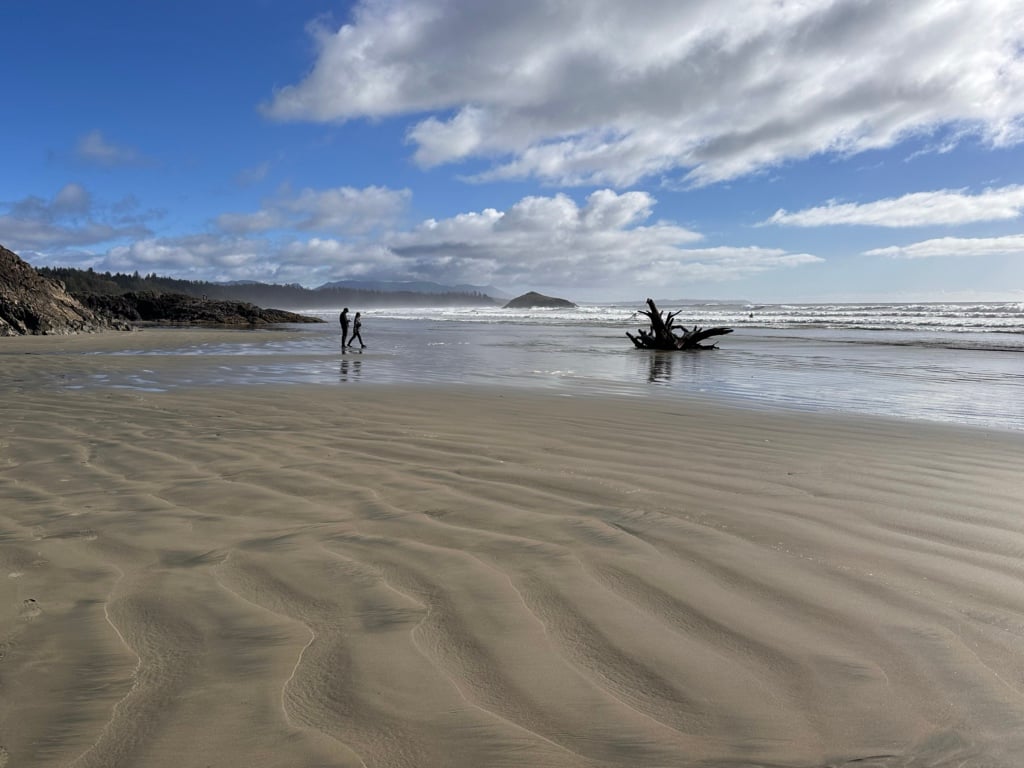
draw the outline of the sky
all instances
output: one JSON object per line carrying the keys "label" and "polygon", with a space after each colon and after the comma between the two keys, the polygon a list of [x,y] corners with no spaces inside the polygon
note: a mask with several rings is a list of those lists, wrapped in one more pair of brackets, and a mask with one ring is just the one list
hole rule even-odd
{"label": "sky", "polygon": [[511,296],[531,289],[581,302],[657,298],[734,299],[761,302],[836,301],[1024,301],[1024,0],[518,0],[514,3],[479,0],[89,0],[0,0],[4,65],[0,70],[0,242],[35,266],[66,266],[214,281],[250,280],[315,287],[334,280],[417,280],[496,287]]}

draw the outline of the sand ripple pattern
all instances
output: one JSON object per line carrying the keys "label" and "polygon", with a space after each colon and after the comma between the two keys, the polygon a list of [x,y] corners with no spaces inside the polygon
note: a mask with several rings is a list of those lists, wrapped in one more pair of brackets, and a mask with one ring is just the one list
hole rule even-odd
{"label": "sand ripple pattern", "polygon": [[731,411],[701,404],[392,389],[380,392],[292,387],[172,393],[6,391],[0,441],[0,766],[352,766],[394,768],[441,766],[757,766],[889,768],[1016,767],[1024,754],[1024,439],[1019,435],[881,421]]}

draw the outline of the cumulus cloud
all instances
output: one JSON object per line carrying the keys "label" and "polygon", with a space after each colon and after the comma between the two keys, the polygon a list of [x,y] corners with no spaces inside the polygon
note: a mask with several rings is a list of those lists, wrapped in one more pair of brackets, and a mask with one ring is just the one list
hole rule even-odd
{"label": "cumulus cloud", "polygon": [[[428,219],[413,227],[380,232],[364,238],[295,237],[294,227],[271,232],[262,229],[267,220],[233,231],[169,238],[146,238],[113,249],[90,265],[99,270],[152,272],[203,280],[254,280],[311,285],[347,278],[436,281],[443,283],[498,284],[509,287],[573,286],[574,290],[620,294],[632,288],[663,289],[667,281],[727,280],[822,262],[818,256],[759,246],[700,246],[703,235],[670,222],[652,220],[657,201],[645,191],[619,193],[606,189],[593,192],[581,204],[564,194],[525,197],[504,210],[489,208],[440,219]],[[282,198],[274,210],[282,216],[291,215],[293,203],[301,209],[301,222],[315,216],[320,207],[313,201],[335,200],[312,192]]]}
{"label": "cumulus cloud", "polygon": [[203,233],[177,237],[147,238],[113,248],[101,257],[89,259],[89,265],[100,271],[156,273],[186,279],[212,281],[250,280],[283,284],[298,283],[313,286],[335,279],[366,275],[381,276],[400,265],[400,259],[379,244],[361,244],[329,238],[292,239],[279,242],[267,237]]}
{"label": "cumulus cloud", "polygon": [[324,190],[303,189],[299,194],[285,193],[266,202],[260,211],[241,214],[233,213],[223,214],[216,219],[217,226],[225,232],[235,234],[263,232],[275,229],[292,229],[340,235],[361,235],[392,225],[406,208],[411,194],[408,189],[396,190],[372,185],[363,189],[341,187]]}
{"label": "cumulus cloud", "polygon": [[864,255],[873,256],[883,256],[901,259],[917,259],[943,257],[1015,256],[1024,256],[1024,235],[1012,235],[1008,236],[987,238],[970,238],[948,237],[931,239],[904,246],[891,246],[864,251]]}
{"label": "cumulus cloud", "polygon": [[828,152],[851,153],[890,146],[911,135],[940,136],[937,147],[974,137],[1001,147],[1024,140],[1024,19],[1017,0],[980,0],[937,3],[932,0],[815,0],[768,3],[757,0],[643,0],[628,5],[617,0],[582,0],[572,3],[526,0],[516,3],[482,3],[475,0],[361,0],[348,23],[338,29],[313,26],[317,55],[311,70],[302,81],[278,90],[263,108],[267,115],[282,120],[340,121],[402,115],[418,116],[408,133],[417,161],[426,167],[480,156],[494,159],[482,178],[537,177],[551,182],[625,186],[651,174],[679,173],[695,186],[730,179],[791,160]]}
{"label": "cumulus cloud", "polygon": [[76,146],[76,155],[79,159],[92,164],[105,167],[128,166],[142,162],[143,156],[136,149],[124,146],[120,146],[110,143],[99,130],[94,130],[80,138]]}
{"label": "cumulus cloud", "polygon": [[169,238],[148,238],[137,240],[128,245],[115,247],[109,250],[104,258],[98,262],[96,268],[116,272],[153,272],[190,279],[217,281],[232,280],[273,280],[278,266],[275,250],[270,242],[262,239],[205,234]]}
{"label": "cumulus cloud", "polygon": [[400,259],[385,246],[379,243],[360,244],[328,238],[311,238],[307,240],[294,240],[287,243],[280,251],[281,264],[279,275],[288,279],[314,285],[339,279],[369,278],[386,279],[402,279],[401,270],[403,266]]}
{"label": "cumulus cloud", "polygon": [[32,251],[86,246],[127,237],[148,236],[150,232],[143,223],[147,215],[134,214],[132,201],[124,200],[108,209],[96,206],[89,192],[80,184],[70,183],[63,187],[49,200],[32,195],[11,203],[0,203],[0,209],[7,208],[7,213],[0,213],[0,241],[13,250]]}
{"label": "cumulus cloud", "polygon": [[380,257],[382,251],[378,246],[360,247],[350,242],[313,238],[307,241],[295,240],[282,243],[263,237],[239,236],[214,233],[202,233],[173,237],[147,237],[108,250],[101,254],[82,254],[73,260],[82,267],[92,267],[98,271],[154,273],[184,279],[216,282],[244,280],[284,284],[297,283],[316,285],[341,276],[355,274]]}
{"label": "cumulus cloud", "polygon": [[430,279],[442,282],[496,283],[510,285],[619,286],[626,283],[656,287],[670,279],[735,279],[768,270],[819,262],[820,258],[807,254],[792,254],[776,249],[752,247],[686,248],[702,238],[700,234],[668,222],[646,223],[656,202],[648,193],[636,191],[618,194],[608,189],[592,193],[581,207],[563,193],[550,197],[526,197],[505,211],[490,209],[462,214],[443,220],[429,219],[410,231],[396,234],[385,241],[389,251],[400,259],[400,271],[410,279]]}
{"label": "cumulus cloud", "polygon": [[862,225],[894,228],[937,225],[958,225],[986,221],[998,221],[1018,218],[1024,210],[1024,185],[1013,185],[995,189],[988,189],[977,195],[968,194],[963,190],[942,190],[909,194],[896,198],[889,198],[862,204],[830,201],[825,205],[793,212],[780,209],[763,224],[809,227],[841,225]]}

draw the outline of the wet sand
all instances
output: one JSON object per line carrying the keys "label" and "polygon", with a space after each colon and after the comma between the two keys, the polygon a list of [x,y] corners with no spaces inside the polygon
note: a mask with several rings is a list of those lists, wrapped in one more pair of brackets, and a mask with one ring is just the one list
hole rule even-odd
{"label": "wet sand", "polygon": [[[296,386],[196,387],[167,393],[51,387],[69,363],[59,352],[128,343],[110,336],[64,340],[0,340],[0,766],[730,766],[1019,766],[1024,749],[1024,434],[889,420],[738,410],[699,400],[579,397],[466,388]],[[72,360],[83,375],[132,360],[97,356]]]}

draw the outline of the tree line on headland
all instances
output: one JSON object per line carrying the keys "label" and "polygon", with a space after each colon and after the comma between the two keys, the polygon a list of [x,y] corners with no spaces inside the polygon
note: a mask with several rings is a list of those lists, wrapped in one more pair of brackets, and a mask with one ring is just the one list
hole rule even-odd
{"label": "tree line on headland", "polygon": [[0,245],[0,336],[63,334],[107,330],[131,330],[140,324],[257,326],[267,324],[324,322],[322,318],[280,309],[267,308],[269,304],[286,305],[295,309],[316,308],[428,305],[495,306],[495,300],[481,291],[445,290],[445,286],[427,283],[409,284],[419,290],[391,291],[379,289],[389,284],[360,287],[332,284],[313,290],[296,285],[273,285],[258,283],[223,284],[138,274],[104,273],[67,267],[34,268],[14,252]]}
{"label": "tree line on headland", "polygon": [[61,282],[69,293],[76,296],[115,296],[131,293],[151,292],[157,294],[172,293],[213,300],[250,302],[262,306],[276,306],[297,309],[329,308],[352,305],[363,307],[426,306],[494,306],[499,302],[480,291],[453,291],[434,293],[402,290],[392,291],[333,286],[312,289],[296,284],[281,285],[255,282],[223,283],[177,279],[150,274],[99,273],[90,268],[85,270],[68,267],[38,267],[37,272],[47,278]]}

